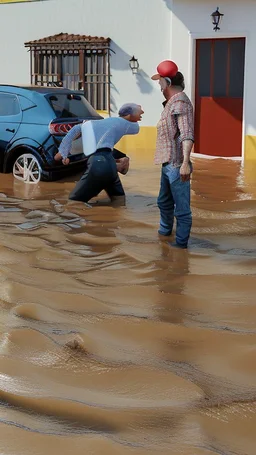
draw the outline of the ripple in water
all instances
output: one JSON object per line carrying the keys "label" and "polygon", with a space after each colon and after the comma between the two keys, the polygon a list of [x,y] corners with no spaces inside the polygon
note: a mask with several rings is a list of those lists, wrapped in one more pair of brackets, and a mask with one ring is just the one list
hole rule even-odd
{"label": "ripple in water", "polygon": [[157,235],[158,211],[156,203],[159,181],[159,168],[153,167],[150,160],[142,165],[134,156],[132,172],[123,178],[127,193],[127,207],[107,206],[104,194],[90,204],[68,202],[68,195],[74,183],[70,180],[39,185],[31,188],[3,174],[0,198],[0,416],[0,445],[2,454],[77,455],[87,454],[136,455],[255,455],[256,398],[255,357],[256,186],[251,168],[242,169],[240,163],[226,160],[196,160],[192,183],[193,230],[188,251],[173,250],[165,240],[160,240]]}

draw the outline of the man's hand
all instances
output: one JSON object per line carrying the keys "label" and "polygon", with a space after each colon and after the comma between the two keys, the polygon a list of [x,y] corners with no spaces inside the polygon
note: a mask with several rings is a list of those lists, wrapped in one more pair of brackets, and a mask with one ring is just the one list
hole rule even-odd
{"label": "man's hand", "polygon": [[[183,164],[181,165],[180,172],[180,176],[182,181],[185,182],[190,180],[190,177],[192,172],[192,168],[190,160],[190,156],[193,145],[193,141],[191,140],[185,140],[182,142],[183,152]],[[182,121],[181,123],[181,129],[182,127]]]}
{"label": "man's hand", "polygon": [[56,161],[58,161],[62,160],[63,165],[68,165],[70,161],[69,158],[65,158],[63,159],[61,154],[60,153],[59,151],[54,157],[55,162]]}
{"label": "man's hand", "polygon": [[185,182],[190,180],[191,170],[191,168],[190,163],[185,162],[181,165],[180,170],[180,176],[182,181]]}
{"label": "man's hand", "polygon": [[55,162],[56,161],[58,161],[62,160],[62,156],[59,151],[54,157]]}
{"label": "man's hand", "polygon": [[129,159],[128,157],[124,157],[117,160],[116,159],[117,171],[124,175],[128,172],[129,168]]}

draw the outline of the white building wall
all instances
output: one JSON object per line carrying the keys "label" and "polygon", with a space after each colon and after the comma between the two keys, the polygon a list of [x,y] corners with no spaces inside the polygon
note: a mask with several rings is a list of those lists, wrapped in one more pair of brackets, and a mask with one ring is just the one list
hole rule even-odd
{"label": "white building wall", "polygon": [[[25,42],[60,33],[70,33],[109,37],[112,41],[111,47],[117,54],[112,54],[111,61],[112,86],[111,91],[113,115],[121,104],[131,101],[141,104],[146,112],[142,125],[152,126],[157,123],[161,110],[162,97],[158,85],[152,82],[150,77],[156,70],[157,65],[162,59],[170,58],[171,20],[170,0],[44,0],[38,2],[7,4],[0,4],[0,58],[1,64],[0,83],[15,84],[30,84],[30,56],[28,50],[23,47]],[[129,60],[133,54],[139,59],[140,69],[138,76],[133,75],[129,67]]]}
{"label": "white building wall", "polygon": [[[251,135],[256,136],[256,114],[255,110],[256,100],[255,80],[256,72],[256,0],[223,0],[218,3],[214,0],[173,0],[172,11],[173,9],[172,26],[171,57],[176,62],[183,73],[187,82],[187,91],[193,100],[194,76],[193,57],[191,60],[191,55],[194,56],[192,46],[193,38],[208,38],[246,36],[245,84],[244,101],[244,131],[246,135]],[[217,4],[224,15],[219,31],[214,33],[210,16],[212,12],[216,10]]]}

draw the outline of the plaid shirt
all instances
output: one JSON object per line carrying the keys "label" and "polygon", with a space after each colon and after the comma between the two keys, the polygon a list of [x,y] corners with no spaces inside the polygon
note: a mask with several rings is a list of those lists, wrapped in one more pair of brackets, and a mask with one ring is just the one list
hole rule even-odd
{"label": "plaid shirt", "polygon": [[176,94],[166,103],[160,119],[157,125],[157,137],[155,159],[155,164],[171,163],[175,167],[180,167],[183,161],[182,141],[189,140],[194,141],[194,124],[193,107],[191,102],[185,93],[181,91],[181,93]]}

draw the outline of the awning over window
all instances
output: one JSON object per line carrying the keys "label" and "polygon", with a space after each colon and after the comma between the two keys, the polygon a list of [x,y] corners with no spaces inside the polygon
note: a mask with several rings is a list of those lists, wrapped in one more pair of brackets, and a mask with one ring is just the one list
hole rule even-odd
{"label": "awning over window", "polygon": [[31,51],[32,50],[52,50],[56,51],[71,50],[99,50],[110,49],[110,38],[99,37],[97,36],[71,34],[65,33],[61,33],[55,35],[49,36],[38,40],[30,41],[25,43],[25,47],[29,47]]}

